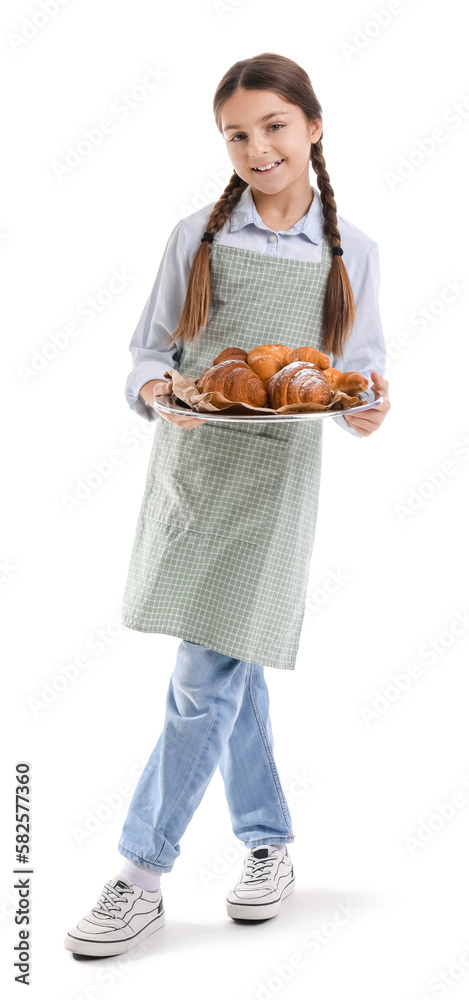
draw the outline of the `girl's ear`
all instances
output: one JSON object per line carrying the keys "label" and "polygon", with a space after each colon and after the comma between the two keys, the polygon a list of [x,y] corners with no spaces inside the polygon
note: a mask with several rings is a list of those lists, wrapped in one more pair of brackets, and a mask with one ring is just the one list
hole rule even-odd
{"label": "girl's ear", "polygon": [[311,142],[317,142],[321,138],[322,132],[322,118],[317,118],[316,121],[310,124],[310,131],[309,133],[311,137]]}
{"label": "girl's ear", "polygon": [[311,143],[315,143],[320,139],[322,132],[322,119],[319,119],[311,128],[310,133],[311,139]]}

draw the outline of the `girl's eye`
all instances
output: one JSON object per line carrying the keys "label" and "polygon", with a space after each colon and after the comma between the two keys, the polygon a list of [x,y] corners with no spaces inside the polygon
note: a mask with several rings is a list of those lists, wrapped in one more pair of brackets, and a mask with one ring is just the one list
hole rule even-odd
{"label": "girl's eye", "polygon": [[[273,123],[267,128],[271,128],[280,129],[284,127],[284,123]],[[234,135],[230,141],[234,141],[236,139],[240,136],[243,136],[243,133],[239,133],[235,135]]]}

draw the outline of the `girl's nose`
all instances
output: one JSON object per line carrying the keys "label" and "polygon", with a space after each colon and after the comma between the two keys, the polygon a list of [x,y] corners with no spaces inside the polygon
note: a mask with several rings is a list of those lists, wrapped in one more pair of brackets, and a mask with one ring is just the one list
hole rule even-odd
{"label": "girl's nose", "polygon": [[259,159],[265,156],[268,156],[270,151],[266,145],[260,144],[251,144],[247,150],[247,154],[250,162],[256,164],[259,160]]}

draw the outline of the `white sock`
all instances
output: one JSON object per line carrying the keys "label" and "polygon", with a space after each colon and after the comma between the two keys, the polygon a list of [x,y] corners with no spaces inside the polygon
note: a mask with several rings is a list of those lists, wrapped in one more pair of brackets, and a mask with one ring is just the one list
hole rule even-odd
{"label": "white sock", "polygon": [[153,892],[159,889],[160,883],[161,873],[157,872],[153,872],[135,864],[129,860],[126,860],[119,873],[120,877],[127,879],[130,883],[136,885],[144,890]]}
{"label": "white sock", "polygon": [[285,855],[287,849],[286,844],[272,844],[268,846],[274,848],[274,849],[282,851]]}

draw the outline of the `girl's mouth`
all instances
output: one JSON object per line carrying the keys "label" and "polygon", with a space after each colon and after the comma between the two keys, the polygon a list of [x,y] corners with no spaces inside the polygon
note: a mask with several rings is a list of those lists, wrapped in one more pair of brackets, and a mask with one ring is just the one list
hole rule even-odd
{"label": "girl's mouth", "polygon": [[283,158],[281,160],[274,162],[273,166],[266,169],[254,168],[250,168],[252,169],[260,174],[268,175],[276,171],[277,167],[283,162]]}

